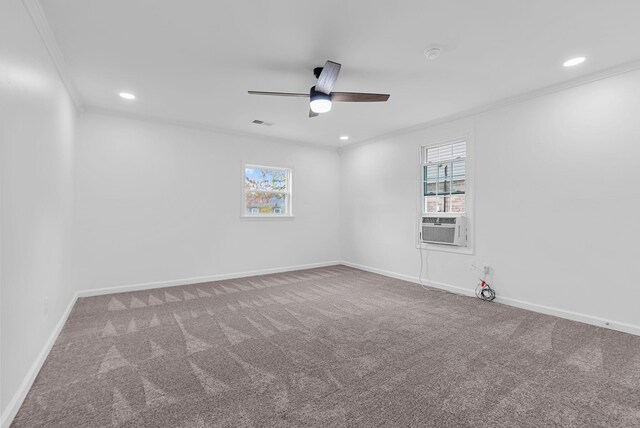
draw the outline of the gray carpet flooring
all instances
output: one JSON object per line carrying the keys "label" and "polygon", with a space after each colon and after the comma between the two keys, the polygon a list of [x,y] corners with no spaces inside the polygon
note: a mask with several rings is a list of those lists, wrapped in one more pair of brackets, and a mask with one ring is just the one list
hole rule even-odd
{"label": "gray carpet flooring", "polygon": [[373,427],[640,427],[640,337],[439,291],[342,266],[79,299],[12,425],[24,427]]}

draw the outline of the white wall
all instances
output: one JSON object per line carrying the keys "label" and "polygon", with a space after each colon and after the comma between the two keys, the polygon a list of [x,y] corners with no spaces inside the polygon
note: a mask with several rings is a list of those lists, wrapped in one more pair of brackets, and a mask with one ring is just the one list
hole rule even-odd
{"label": "white wall", "polygon": [[[88,289],[169,281],[333,261],[339,260],[339,156],[335,150],[300,146],[92,113],[80,115],[78,123],[77,230],[78,242],[76,283],[79,289]],[[293,188],[294,220],[248,220],[240,218],[243,179],[242,162],[293,167]]]}
{"label": "white wall", "polygon": [[501,297],[615,321],[618,328],[624,323],[640,328],[638,258],[640,197],[637,188],[640,178],[640,71],[635,71],[438,126],[346,149],[341,156],[341,229],[343,257],[346,261],[415,278],[420,270],[420,256],[415,244],[419,184],[419,147],[427,143],[454,138],[469,132],[475,134],[475,255],[432,252],[428,255],[430,278],[434,281],[472,290],[478,281],[469,267],[472,262],[490,264],[495,271],[492,280]]}
{"label": "white wall", "polygon": [[[414,279],[421,262],[415,245],[419,183],[419,145],[473,133],[475,148],[475,191],[474,254],[429,253],[429,276],[433,281],[472,290],[477,282],[469,264],[490,264],[494,271],[491,279],[501,297],[613,321],[615,325],[640,326],[640,289],[636,284],[639,197],[635,186],[640,180],[640,71],[632,72],[446,124],[346,149],[340,154],[327,150],[91,113],[78,117],[38,34],[20,0],[6,0],[0,3],[0,40],[13,42],[0,44],[1,239],[0,254],[0,406],[3,422],[24,385],[76,291],[140,284],[193,279],[342,260]],[[240,218],[242,162],[294,167],[294,220],[244,220]],[[47,314],[42,302],[48,296]]]}
{"label": "white wall", "polygon": [[[70,282],[69,257],[72,243],[71,224],[73,196],[74,144],[75,110],[39,35],[20,0],[8,0],[0,2],[0,85],[1,237],[0,282],[1,315],[0,390],[0,407],[4,421],[8,407],[55,328],[74,294]],[[44,316],[43,299],[48,296],[48,314]]]}

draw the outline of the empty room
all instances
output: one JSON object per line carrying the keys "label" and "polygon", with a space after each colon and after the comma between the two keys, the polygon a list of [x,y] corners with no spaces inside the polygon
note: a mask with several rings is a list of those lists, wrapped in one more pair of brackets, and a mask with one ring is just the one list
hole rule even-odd
{"label": "empty room", "polygon": [[241,427],[506,427],[640,427],[640,222],[640,107],[640,2],[633,0],[408,0],[396,2],[377,0],[234,0],[0,0],[0,427]]}

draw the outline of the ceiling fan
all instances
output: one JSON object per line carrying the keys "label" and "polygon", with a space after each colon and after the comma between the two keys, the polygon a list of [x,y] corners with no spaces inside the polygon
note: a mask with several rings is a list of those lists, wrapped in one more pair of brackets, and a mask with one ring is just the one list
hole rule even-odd
{"label": "ceiling fan", "polygon": [[309,118],[315,117],[322,113],[325,113],[331,110],[332,102],[383,102],[387,101],[390,95],[386,94],[345,92],[332,92],[335,83],[341,68],[341,64],[331,61],[327,61],[323,67],[318,67],[314,68],[313,73],[317,80],[316,85],[312,87],[308,93],[265,92],[263,91],[248,91],[249,94],[256,95],[262,95],[292,97],[309,97],[310,101],[310,105]]}

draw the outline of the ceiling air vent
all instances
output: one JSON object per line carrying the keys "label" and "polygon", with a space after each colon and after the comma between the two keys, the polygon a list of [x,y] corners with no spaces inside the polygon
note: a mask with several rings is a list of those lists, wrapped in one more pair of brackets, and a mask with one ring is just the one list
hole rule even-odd
{"label": "ceiling air vent", "polygon": [[264,121],[262,120],[256,120],[258,119],[252,121],[253,125],[254,124],[266,126],[272,126],[273,124],[274,123]]}

